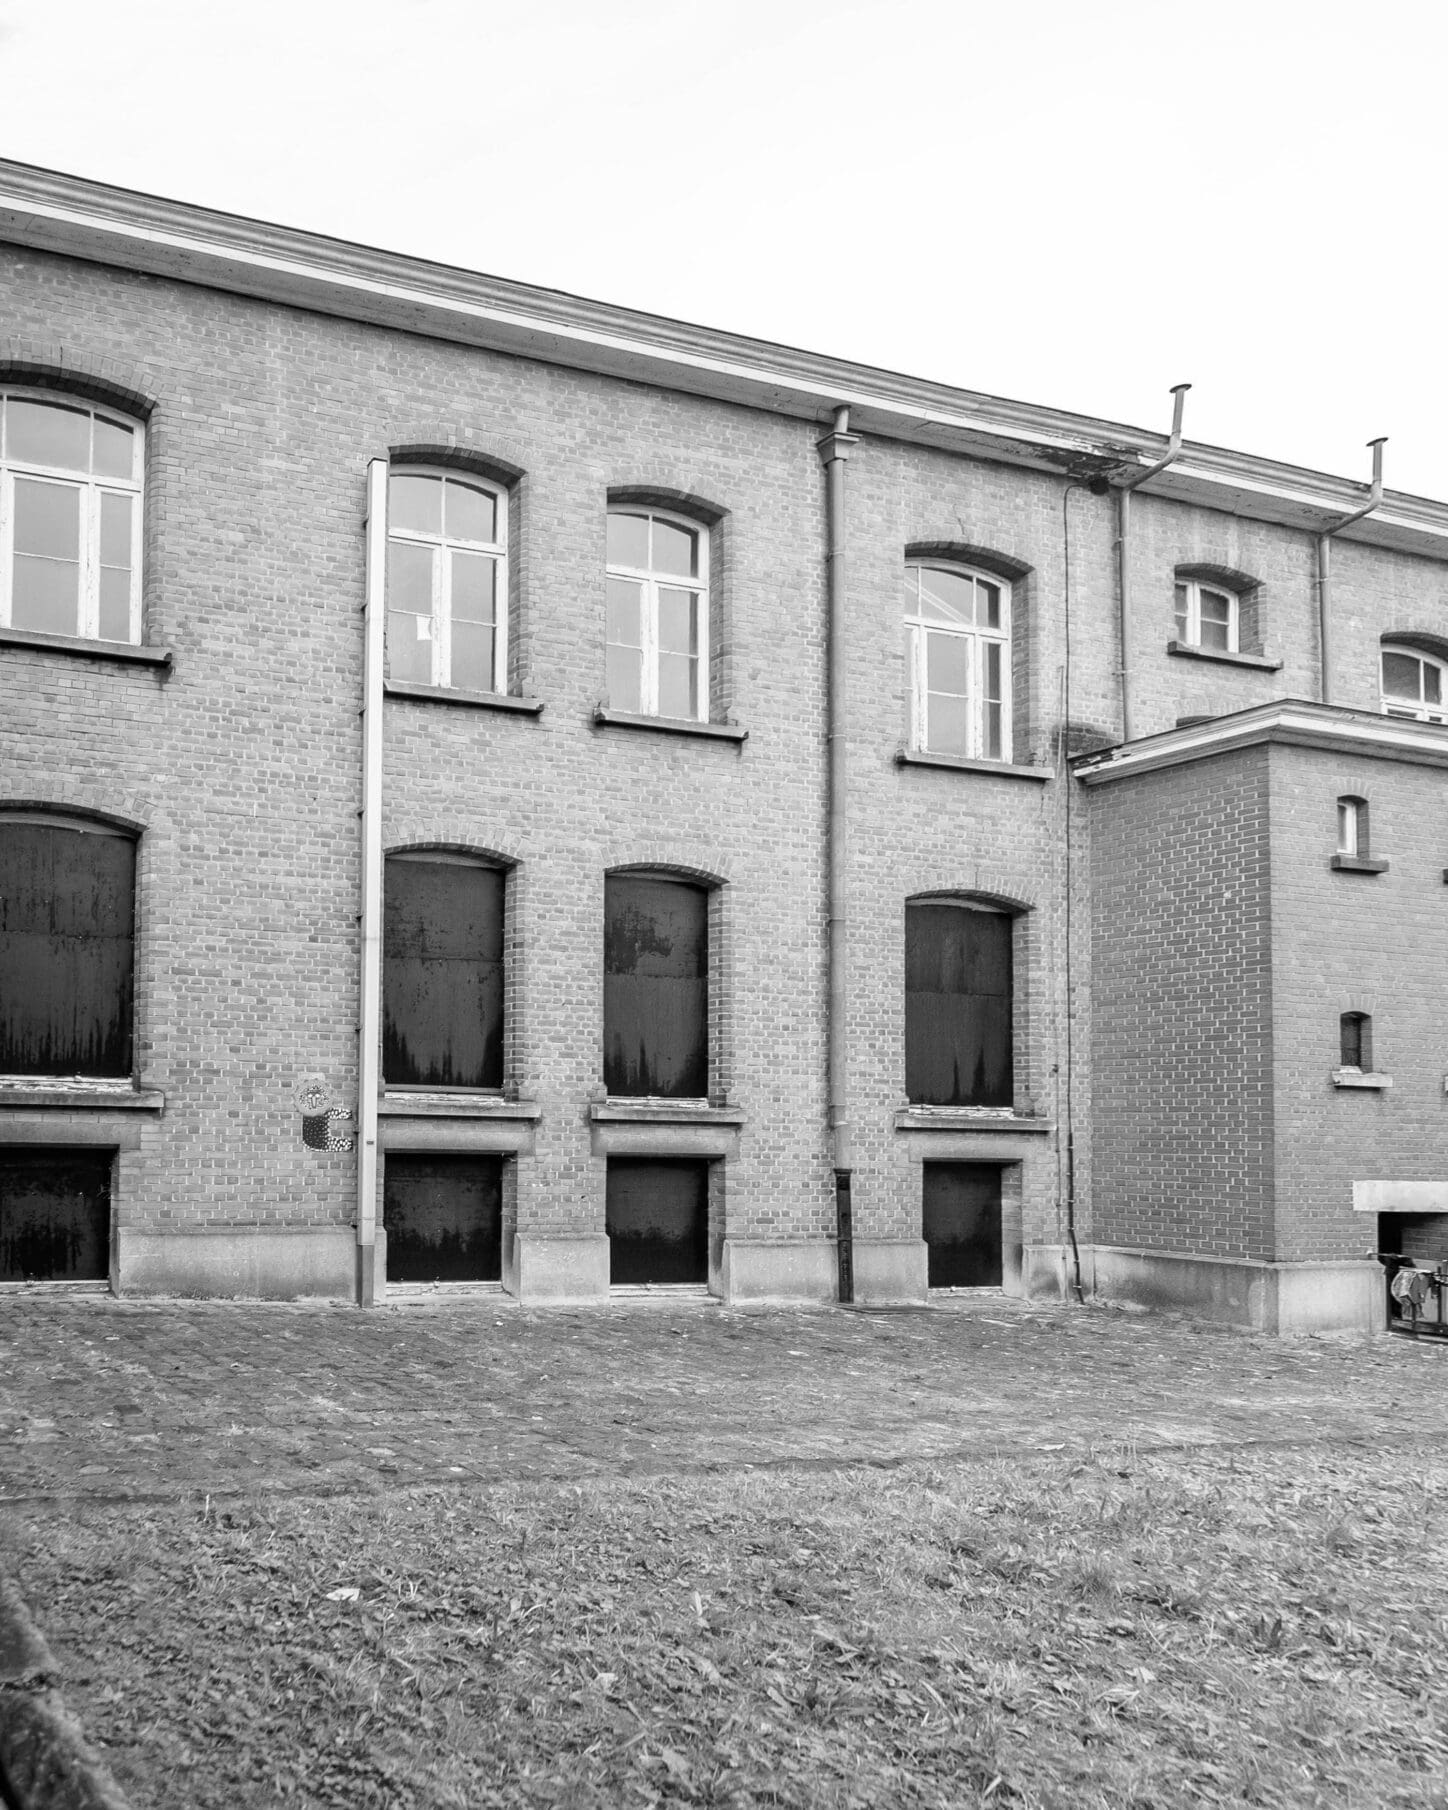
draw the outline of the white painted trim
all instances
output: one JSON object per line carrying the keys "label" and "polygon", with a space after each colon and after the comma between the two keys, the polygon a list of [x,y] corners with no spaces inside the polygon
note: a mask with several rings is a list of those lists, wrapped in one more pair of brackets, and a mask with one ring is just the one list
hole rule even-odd
{"label": "white painted trim", "polygon": [[[361,939],[358,1066],[356,1242],[360,1252],[375,1254],[381,1022],[382,803],[388,462],[374,458],[367,467],[366,557],[362,718],[361,855]],[[367,1273],[367,1259],[359,1265],[359,1285]],[[374,1292],[380,1280],[373,1275]]]}

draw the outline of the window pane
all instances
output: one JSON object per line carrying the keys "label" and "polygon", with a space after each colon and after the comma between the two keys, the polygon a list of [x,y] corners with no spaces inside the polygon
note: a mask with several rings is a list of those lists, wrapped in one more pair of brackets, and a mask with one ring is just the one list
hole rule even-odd
{"label": "window pane", "polygon": [[1229,626],[1227,622],[1210,619],[1206,613],[1206,606],[1204,602],[1200,622],[1200,644],[1202,648],[1229,651],[1230,643]]}
{"label": "window pane", "polygon": [[1343,800],[1338,803],[1338,848],[1341,853],[1354,856],[1358,854],[1357,806],[1349,801]]}
{"label": "window pane", "polygon": [[491,692],[494,687],[494,631],[490,625],[454,621],[451,633],[451,669],[449,683],[454,687]]}
{"label": "window pane", "polygon": [[14,461],[39,464],[87,473],[90,468],[90,417],[88,413],[51,404],[12,398],[6,404],[7,425],[6,444],[7,456]]}
{"label": "window pane", "polygon": [[134,429],[96,417],[94,421],[94,472],[103,477],[131,479],[135,476],[135,436]]}
{"label": "window pane", "polygon": [[389,610],[387,622],[387,656],[388,674],[392,679],[407,682],[430,684],[433,679],[433,647],[430,618],[407,612]]}
{"label": "window pane", "polygon": [[79,564],[16,554],[14,568],[14,592],[12,602],[12,624],[15,628],[47,633],[75,635],[79,632]]}
{"label": "window pane", "polygon": [[1002,701],[1001,673],[1001,659],[1002,651],[1000,643],[988,642],[983,646],[984,662],[984,699],[998,704]]}
{"label": "window pane", "polygon": [[496,561],[490,557],[457,552],[450,554],[451,564],[451,614],[454,622],[494,624],[495,615]]}
{"label": "window pane", "polygon": [[1394,652],[1384,652],[1382,659],[1382,675],[1384,691],[1394,696],[1417,700],[1420,696],[1420,681],[1421,663],[1416,657]]}
{"label": "window pane", "polygon": [[999,702],[988,702],[983,705],[982,716],[982,757],[989,759],[1004,759],[1002,740],[1002,710]]}
{"label": "window pane", "polygon": [[929,620],[973,626],[976,621],[975,582],[968,577],[934,568],[920,568],[920,613]]}
{"label": "window pane", "polygon": [[1177,640],[1188,641],[1189,608],[1188,603],[1188,587],[1178,583],[1175,587],[1175,623]]}
{"label": "window pane", "polygon": [[664,716],[693,719],[697,716],[695,684],[698,661],[685,655],[662,652],[659,657],[659,713]]}
{"label": "window pane", "polygon": [[609,565],[645,569],[648,565],[648,520],[646,516],[611,511],[608,517],[607,532],[607,560]]}
{"label": "window pane", "polygon": [[1425,701],[1431,704],[1441,703],[1441,670],[1435,665],[1424,661],[1423,667],[1424,695]]}
{"label": "window pane", "polygon": [[610,645],[607,650],[606,663],[606,681],[609,702],[612,708],[638,713],[642,708],[642,655],[635,649]]}
{"label": "window pane", "polygon": [[497,539],[497,503],[492,494],[455,481],[448,481],[446,485],[445,512],[445,532],[449,538],[471,540],[492,543]]}
{"label": "window pane", "polygon": [[131,544],[134,503],[132,496],[107,492],[101,494],[100,560],[104,566],[130,568],[131,562]]}
{"label": "window pane", "polygon": [[693,654],[697,649],[695,634],[695,594],[671,588],[659,588],[658,631],[660,649],[666,653]]}
{"label": "window pane", "polygon": [[933,692],[953,693],[963,697],[968,689],[969,643],[966,637],[937,633],[927,633],[926,642],[927,664],[927,686]]}
{"label": "window pane", "polygon": [[389,607],[394,610],[408,610],[418,615],[430,617],[432,613],[432,578],[434,554],[430,548],[402,542],[389,542],[387,583]]}
{"label": "window pane", "polygon": [[406,474],[391,476],[389,480],[389,528],[441,537],[442,481],[437,478]]}
{"label": "window pane", "polygon": [[619,644],[634,648],[642,646],[642,632],[641,625],[643,588],[641,584],[626,580],[608,579],[607,584],[607,641],[611,644]]}
{"label": "window pane", "polygon": [[18,478],[15,482],[15,552],[74,561],[80,558],[80,490],[66,485],[42,483]]}
{"label": "window pane", "polygon": [[655,518],[653,524],[653,569],[659,572],[685,576],[698,576],[698,533]]}
{"label": "window pane", "polygon": [[99,607],[99,636],[103,639],[129,642],[132,638],[131,605],[131,575],[129,570],[103,567],[100,574]]}
{"label": "window pane", "polygon": [[969,755],[969,712],[965,698],[931,692],[927,699],[928,721],[928,746],[932,751],[960,756]]}
{"label": "window pane", "polygon": [[999,587],[982,582],[977,582],[978,621],[992,628],[999,628],[1001,624],[1001,593]]}

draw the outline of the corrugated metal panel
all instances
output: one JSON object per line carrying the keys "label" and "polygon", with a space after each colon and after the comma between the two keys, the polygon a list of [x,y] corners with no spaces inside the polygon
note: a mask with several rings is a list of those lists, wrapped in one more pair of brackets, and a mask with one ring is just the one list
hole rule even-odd
{"label": "corrugated metal panel", "polygon": [[387,1236],[386,1277],[391,1282],[494,1281],[501,1279],[502,1159],[497,1157],[399,1155],[388,1153],[385,1164],[383,1221]]}
{"label": "corrugated metal panel", "polygon": [[111,1152],[102,1149],[0,1148],[0,1281],[103,1280],[108,1276],[109,1258]]}
{"label": "corrugated metal panel", "polygon": [[1001,1205],[1002,1187],[1000,1165],[972,1163],[927,1163],[923,1166],[923,1231],[928,1253],[928,1286],[933,1287],[1000,1286],[1003,1278]]}
{"label": "corrugated metal panel", "polygon": [[708,1092],[708,961],[707,892],[686,883],[628,875],[607,877],[605,908],[605,1085],[610,1095],[702,1098]]}
{"label": "corrugated metal panel", "polygon": [[135,845],[129,838],[11,820],[0,821],[0,1072],[35,1075],[125,1076],[131,1074],[134,935]]}
{"label": "corrugated metal panel", "polygon": [[1012,919],[1006,914],[980,911],[945,903],[920,902],[906,906],[906,1089],[911,1102],[939,1105],[1009,1106],[1013,1104],[1012,998]]}
{"label": "corrugated metal panel", "polygon": [[708,1280],[708,1163],[696,1161],[633,1159],[609,1159],[607,1179],[606,1222],[610,1243],[610,1279],[612,1284],[665,1284],[699,1283]]}
{"label": "corrugated metal panel", "polygon": [[384,892],[383,1067],[385,1081],[404,1085],[500,1088],[503,1084],[505,875],[502,870],[480,866],[409,859],[387,861]]}

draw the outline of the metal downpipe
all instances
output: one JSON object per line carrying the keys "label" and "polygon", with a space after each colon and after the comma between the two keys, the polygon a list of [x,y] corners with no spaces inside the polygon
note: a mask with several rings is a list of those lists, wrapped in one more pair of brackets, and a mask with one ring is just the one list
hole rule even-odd
{"label": "metal downpipe", "polygon": [[1192,384],[1182,383],[1172,387],[1174,402],[1172,429],[1165,454],[1149,467],[1122,480],[1117,489],[1118,628],[1120,655],[1119,684],[1122,742],[1129,742],[1132,738],[1128,645],[1128,632],[1130,612],[1130,574],[1129,537],[1131,492],[1174,462],[1181,450],[1184,397]]}
{"label": "metal downpipe", "polygon": [[360,996],[359,1000],[358,1095],[356,1122],[357,1182],[356,1215],[356,1296],[359,1307],[376,1305],[379,1278],[376,1273],[376,1212],[380,1062],[381,902],[382,888],[381,817],[386,544],[388,463],[380,458],[368,464],[367,497],[362,724],[363,755],[361,825]]}
{"label": "metal downpipe", "polygon": [[1320,699],[1325,705],[1331,702],[1332,645],[1331,640],[1331,539],[1349,526],[1376,510],[1383,500],[1383,449],[1386,435],[1366,443],[1373,449],[1373,469],[1369,500],[1317,535],[1318,614],[1320,661]]}

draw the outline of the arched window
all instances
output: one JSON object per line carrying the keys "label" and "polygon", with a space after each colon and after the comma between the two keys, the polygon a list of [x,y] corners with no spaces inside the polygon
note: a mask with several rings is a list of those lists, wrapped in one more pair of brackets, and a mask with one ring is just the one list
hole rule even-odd
{"label": "arched window", "polygon": [[504,980],[506,870],[476,857],[438,850],[390,854],[385,862],[383,926],[383,1074],[386,1085],[483,1090],[501,1090],[504,1080],[505,985]]}
{"label": "arched window", "polygon": [[1013,1012],[1013,916],[999,909],[958,900],[919,899],[907,901],[905,917],[906,998],[905,1002],[906,1092],[910,1102],[931,1105],[1008,1107],[1014,1104]]}
{"label": "arched window", "polygon": [[1370,1015],[1360,1012],[1347,1012],[1340,1015],[1340,1066],[1367,1072],[1372,1070],[1372,1023]]}
{"label": "arched window", "polygon": [[138,644],[141,630],[141,501],[144,429],[141,424],[89,403],[23,390],[0,390],[0,626],[44,634]]}
{"label": "arched window", "polygon": [[1436,723],[1448,723],[1448,686],[1445,682],[1445,662],[1411,648],[1385,645],[1381,653],[1381,703],[1384,714]]}
{"label": "arched window", "polygon": [[465,472],[393,469],[388,485],[387,646],[391,680],[484,692],[506,693],[508,669],[507,491]]}
{"label": "arched window", "polygon": [[124,1078],[132,1072],[136,840],[131,835],[96,822],[37,813],[0,813],[0,1074]]}
{"label": "arched window", "polygon": [[609,705],[616,710],[693,721],[706,721],[709,713],[709,535],[702,523],[644,508],[610,508],[607,521],[607,573],[606,681]]}
{"label": "arched window", "polygon": [[709,1090],[708,1033],[708,889],[666,876],[623,871],[605,876],[604,1001],[604,1083],[613,1096],[705,1098]]}
{"label": "arched window", "polygon": [[1175,585],[1175,623],[1177,640],[1185,646],[1232,653],[1240,651],[1240,625],[1241,601],[1238,593],[1223,586],[1188,577],[1179,577]]}
{"label": "arched window", "polygon": [[1010,704],[1010,586],[996,576],[959,567],[913,561],[905,567],[905,619],[912,747],[967,758],[1006,760],[1011,743]]}

